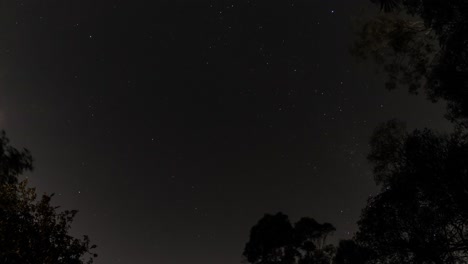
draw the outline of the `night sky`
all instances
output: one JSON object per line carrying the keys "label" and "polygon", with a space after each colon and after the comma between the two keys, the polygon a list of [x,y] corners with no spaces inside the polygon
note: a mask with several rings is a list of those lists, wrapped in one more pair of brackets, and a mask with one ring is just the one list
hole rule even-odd
{"label": "night sky", "polygon": [[358,62],[349,53],[357,18],[379,11],[371,7],[367,0],[240,0],[234,1],[176,0],[133,1],[113,0],[6,0],[0,2],[0,127],[5,129],[14,146],[29,148],[35,158],[35,170],[29,182],[41,192],[56,192],[55,203],[66,208],[80,210],[73,227],[73,235],[87,234],[98,246],[96,263],[235,264],[242,262],[241,255],[251,227],[266,213],[285,212],[294,221],[303,216],[333,223],[337,229],[332,239],[350,238],[356,230],[356,222],[368,196],[377,192],[366,157],[369,135],[377,124],[391,118],[406,120],[410,128],[426,126],[444,131],[450,125],[443,118],[444,104],[430,104],[423,95],[411,97],[404,89],[390,92],[384,89],[384,76],[376,73],[375,66]]}

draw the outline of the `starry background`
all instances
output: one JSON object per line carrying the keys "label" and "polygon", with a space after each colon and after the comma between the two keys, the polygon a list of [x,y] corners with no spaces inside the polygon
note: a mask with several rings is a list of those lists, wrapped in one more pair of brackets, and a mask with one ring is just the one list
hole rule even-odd
{"label": "starry background", "polygon": [[99,257],[96,263],[232,264],[241,262],[241,254],[251,226],[265,213],[285,212],[295,221],[302,215],[333,223],[337,228],[333,241],[351,237],[356,230],[356,221],[367,197],[377,191],[365,158],[370,134],[378,123],[394,117],[407,121],[410,128],[429,126],[443,131],[450,125],[443,119],[444,105],[428,103],[423,96],[410,96],[404,90],[389,92],[383,88],[383,78],[372,65],[360,64],[348,54],[357,19],[379,11],[372,8],[367,1],[322,0],[156,0],[152,1],[84,0],[5,0],[0,3],[0,127],[6,130],[14,145],[29,148],[35,158],[36,169],[30,181],[41,192],[56,192],[55,202],[63,207],[81,210],[72,229],[75,235],[88,234],[98,246]]}

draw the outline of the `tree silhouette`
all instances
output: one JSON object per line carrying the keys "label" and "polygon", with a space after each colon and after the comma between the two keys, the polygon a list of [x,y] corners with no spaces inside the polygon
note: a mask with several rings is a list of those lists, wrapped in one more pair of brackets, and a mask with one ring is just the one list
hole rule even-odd
{"label": "tree silhouette", "polygon": [[27,171],[31,171],[33,168],[33,161],[32,157],[30,153],[26,148],[20,151],[9,145],[9,140],[6,136],[6,134],[4,131],[0,131],[0,184],[13,184],[18,182],[18,176],[22,174]]}
{"label": "tree silhouette", "polygon": [[393,89],[400,85],[408,86],[410,92],[414,93],[424,89],[430,100],[434,101],[445,99],[448,103],[448,110],[447,117],[451,120],[468,126],[468,1],[453,0],[441,1],[419,0],[371,0],[380,4],[382,9],[387,12],[366,22],[358,34],[358,38],[352,50],[356,56],[366,59],[370,58],[382,65],[388,76],[386,84],[388,89]]}
{"label": "tree silhouette", "polygon": [[249,263],[260,264],[310,264],[314,263],[319,264],[329,264],[333,258],[335,247],[326,244],[326,237],[336,229],[329,223],[320,224],[311,218],[302,218],[293,226],[290,222],[288,216],[282,213],[278,213],[274,215],[267,214],[251,229],[249,241],[246,244],[243,255]]}
{"label": "tree silhouette", "polygon": [[275,215],[266,214],[251,230],[250,239],[245,246],[244,255],[249,263],[264,264],[268,263],[273,264],[292,264],[297,253],[293,245],[293,228],[287,216],[281,213]]}
{"label": "tree silhouette", "polygon": [[96,246],[90,244],[89,238],[86,236],[82,239],[73,238],[68,233],[77,210],[59,212],[58,207],[52,206],[50,202],[53,195],[43,195],[38,199],[34,188],[28,188],[26,180],[19,181],[18,177],[24,172],[32,170],[32,158],[28,150],[19,151],[10,145],[4,131],[0,135],[0,263],[17,264],[39,263],[50,264],[73,264],[92,263],[96,255],[90,251]]}
{"label": "tree silhouette", "polygon": [[375,3],[379,3],[380,5],[380,9],[385,11],[386,12],[390,12],[394,10],[399,6],[400,2],[399,0],[371,0],[371,2]]}
{"label": "tree silhouette", "polygon": [[296,244],[295,245],[297,249],[299,257],[299,264],[316,263],[330,263],[334,253],[334,247],[330,245],[326,245],[326,237],[336,230],[330,223],[320,224],[311,218],[303,217],[294,226],[294,231]]}
{"label": "tree silhouette", "polygon": [[460,129],[450,135],[437,134],[429,130],[416,130],[411,133],[406,132],[403,124],[392,120],[377,128],[371,140],[371,151],[368,158],[374,165],[374,174],[382,189],[378,195],[369,199],[367,207],[363,211],[359,223],[359,231],[356,236],[357,243],[372,253],[371,263],[467,263],[468,256],[468,136]]}
{"label": "tree silhouette", "polygon": [[338,245],[336,254],[334,260],[334,264],[364,264],[368,262],[371,258],[371,252],[370,250],[359,245],[353,240],[341,240]]}

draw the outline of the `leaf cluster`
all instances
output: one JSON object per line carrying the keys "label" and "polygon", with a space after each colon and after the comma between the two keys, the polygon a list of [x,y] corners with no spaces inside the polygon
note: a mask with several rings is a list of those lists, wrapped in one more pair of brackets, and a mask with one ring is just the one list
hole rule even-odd
{"label": "leaf cluster", "polygon": [[319,263],[330,263],[335,251],[334,246],[326,244],[326,239],[328,235],[334,232],[335,228],[329,223],[320,224],[311,218],[302,218],[293,226],[290,222],[288,216],[282,213],[278,213],[274,215],[267,214],[251,229],[250,238],[245,247],[243,255],[249,263],[262,264],[296,264]]}
{"label": "leaf cluster", "polygon": [[51,205],[52,195],[45,194],[38,197],[35,189],[28,187],[28,180],[18,181],[18,177],[24,172],[33,170],[31,153],[27,150],[19,151],[11,146],[4,132],[1,132],[0,137],[0,264],[31,264],[35,263],[52,264],[90,264],[97,255],[91,251],[97,246],[91,244],[87,235],[80,239],[72,237],[69,233],[73,219],[77,213],[76,209],[60,211],[59,207]]}

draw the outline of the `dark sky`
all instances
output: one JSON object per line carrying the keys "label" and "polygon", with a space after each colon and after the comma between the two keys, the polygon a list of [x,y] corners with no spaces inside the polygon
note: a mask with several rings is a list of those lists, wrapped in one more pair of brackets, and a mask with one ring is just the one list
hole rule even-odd
{"label": "dark sky", "polygon": [[353,34],[353,22],[369,10],[368,0],[240,0],[236,1],[176,0],[131,1],[89,0],[5,0],[0,3],[0,127],[5,129],[16,147],[29,147],[35,158],[36,169],[30,180],[42,192],[55,192],[57,205],[80,210],[73,229],[74,234],[88,234],[99,247],[97,263],[240,264],[242,251],[250,229],[264,213],[285,212],[294,221],[303,215],[332,223],[338,228],[333,239],[350,238],[356,230],[355,223],[367,197],[376,191],[365,157],[369,135],[378,123],[394,117],[407,121],[410,127],[448,128],[448,123],[443,118],[444,106],[431,104],[422,96],[409,96],[405,90],[389,92],[383,88],[383,79],[371,65],[358,64],[348,53]]}

